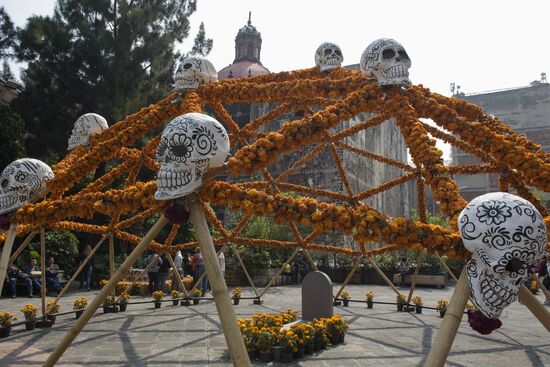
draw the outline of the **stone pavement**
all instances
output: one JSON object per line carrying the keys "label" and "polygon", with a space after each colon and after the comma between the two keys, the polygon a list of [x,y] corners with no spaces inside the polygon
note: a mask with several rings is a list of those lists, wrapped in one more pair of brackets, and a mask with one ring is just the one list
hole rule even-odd
{"label": "stone pavement", "polygon": [[[152,304],[129,305],[127,312],[114,314],[96,313],[57,365],[66,366],[231,366],[213,301],[201,301],[200,305],[185,307],[163,303],[162,309],[154,309]],[[422,366],[441,320],[435,310],[426,310],[421,314],[395,312],[395,306],[375,304],[369,311],[364,303],[350,303],[350,307],[335,307],[335,312],[342,314],[351,322],[345,344],[308,357],[294,364],[298,366]],[[523,305],[515,303],[503,313],[503,327],[487,336],[478,335],[463,321],[447,362],[447,366],[497,366],[501,367],[550,366],[550,335]],[[0,366],[39,366],[74,323],[74,315],[59,316],[53,328],[24,331],[24,325],[13,328],[11,337],[0,340]],[[253,305],[251,300],[243,300],[235,309],[238,317],[247,317],[255,313],[278,313],[289,307],[300,310],[301,301],[300,288],[296,285],[272,288],[265,296],[263,306]],[[368,290],[376,292],[375,301],[394,302],[394,293],[386,286],[352,285],[347,288],[353,299],[362,299]],[[436,299],[450,299],[452,287],[444,289],[420,288],[414,293],[422,296],[425,306],[435,306]],[[0,309],[11,311],[21,317],[19,309],[29,301],[39,306],[40,299],[0,299]],[[72,293],[62,300],[61,312],[71,310],[73,298],[84,293]],[[244,288],[244,295],[251,295],[251,290]],[[265,365],[255,360],[254,365]],[[85,294],[90,298],[95,292]]]}

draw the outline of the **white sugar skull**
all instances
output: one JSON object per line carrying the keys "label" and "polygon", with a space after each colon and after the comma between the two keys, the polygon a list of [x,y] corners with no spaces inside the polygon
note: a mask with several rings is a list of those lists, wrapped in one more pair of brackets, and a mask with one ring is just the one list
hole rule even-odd
{"label": "white sugar skull", "polygon": [[480,196],[471,201],[461,213],[458,219],[458,228],[465,246],[472,253],[472,257],[467,264],[467,273],[471,288],[472,299],[479,311],[489,318],[498,318],[505,307],[517,299],[518,289],[532,274],[536,265],[542,258],[546,249],[547,239],[546,229],[542,216],[531,203],[517,196],[508,193],[496,192]]}
{"label": "white sugar skull", "polygon": [[202,176],[207,169],[223,166],[230,149],[228,136],[225,129],[218,121],[211,117],[200,113],[188,113],[177,117],[170,122],[163,131],[155,159],[162,165],[157,174],[157,190],[155,194],[155,200],[169,200],[181,197],[192,193],[202,185]]}
{"label": "white sugar skull", "polygon": [[315,61],[316,65],[320,67],[320,72],[331,70],[341,66],[344,59],[341,50],[339,46],[333,43],[325,42],[318,47],[315,54]]}
{"label": "white sugar skull", "polygon": [[361,71],[368,75],[376,77],[379,85],[401,85],[410,84],[408,69],[411,67],[411,60],[402,45],[393,39],[382,38],[374,41],[366,48],[361,57],[360,64]]}
{"label": "white sugar skull", "polygon": [[42,161],[30,158],[23,158],[10,163],[2,172],[0,179],[0,214],[8,213],[16,209],[29,202],[30,196],[39,192],[45,186],[45,182],[53,178],[53,173],[50,167]]}
{"label": "white sugar skull", "polygon": [[93,113],[88,113],[81,116],[75,121],[73,129],[70,137],[68,141],[68,151],[69,151],[79,146],[83,146],[88,147],[90,142],[90,137],[95,134],[107,129],[108,128],[108,124],[105,118],[100,115]]}
{"label": "white sugar skull", "polygon": [[217,72],[211,62],[203,57],[196,56],[192,56],[184,59],[177,68],[174,78],[175,82],[175,91],[181,91],[198,88],[202,84],[209,84],[217,82]]}

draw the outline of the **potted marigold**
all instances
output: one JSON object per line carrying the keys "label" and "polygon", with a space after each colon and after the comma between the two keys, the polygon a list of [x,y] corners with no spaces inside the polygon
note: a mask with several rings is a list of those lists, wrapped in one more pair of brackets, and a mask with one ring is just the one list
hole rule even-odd
{"label": "potted marigold", "polygon": [[233,303],[234,305],[238,305],[239,304],[242,293],[242,292],[241,288],[238,287],[233,289],[232,294]]}
{"label": "potted marigold", "polygon": [[448,304],[448,301],[446,300],[439,300],[437,301],[436,310],[440,312],[440,317],[443,318],[446,312]]}
{"label": "potted marigold", "polygon": [[365,295],[366,300],[367,304],[367,308],[372,309],[373,307],[373,299],[375,295],[374,292],[370,291],[368,291]]}
{"label": "potted marigold", "polygon": [[190,295],[193,300],[193,304],[195,305],[199,304],[200,299],[201,295],[201,293],[200,289],[196,288],[194,289],[193,289]]}
{"label": "potted marigold", "polygon": [[25,324],[26,330],[34,330],[36,325],[36,320],[37,312],[38,308],[34,305],[32,304],[28,304],[19,310],[24,314],[25,320]]}
{"label": "potted marigold", "polygon": [[84,296],[80,297],[78,297],[74,300],[73,305],[73,310],[75,310],[75,315],[77,319],[81,316],[88,304],[88,298]]}
{"label": "potted marigold", "polygon": [[130,294],[126,292],[122,292],[120,296],[119,307],[121,312],[122,312],[126,311],[129,299],[130,299]]}
{"label": "potted marigold", "polygon": [[327,325],[327,329],[328,335],[332,344],[335,345],[344,342],[345,334],[348,327],[347,321],[343,319],[340,315],[334,315],[326,321]]}
{"label": "potted marigold", "polygon": [[343,306],[346,307],[349,305],[349,301],[351,297],[350,293],[346,291],[342,291],[340,295],[341,298],[343,303]]}
{"label": "potted marigold", "polygon": [[103,302],[102,307],[103,307],[103,311],[104,313],[117,312],[116,306],[115,305],[115,301],[116,301],[112,295],[108,295]]}
{"label": "potted marigold", "polygon": [[413,298],[412,296],[412,301],[415,306],[415,309],[417,314],[421,314],[422,313],[422,309],[423,303],[422,298],[419,296],[414,296]]}
{"label": "potted marigold", "polygon": [[406,298],[404,294],[402,293],[398,293],[396,296],[397,307],[397,311],[402,312],[405,304],[406,304]]}
{"label": "potted marigold", "polygon": [[314,348],[315,351],[318,351],[322,349],[325,349],[327,344],[328,339],[327,332],[327,325],[325,321],[325,319],[314,319],[313,321],[313,325],[315,329]]}
{"label": "potted marigold", "polygon": [[277,336],[277,340],[282,349],[281,354],[281,362],[288,363],[292,362],[293,358],[293,354],[298,351],[297,345],[299,337],[291,330],[281,330]]}
{"label": "potted marigold", "polygon": [[533,295],[537,295],[539,292],[539,288],[538,283],[537,281],[533,279],[530,283],[529,289]]}
{"label": "potted marigold", "polygon": [[154,301],[154,304],[155,308],[160,308],[161,306],[161,301],[164,296],[164,292],[159,290],[154,292],[153,292],[152,296]]}
{"label": "potted marigold", "polygon": [[276,340],[274,331],[270,329],[263,327],[255,336],[255,348],[258,352],[260,361],[268,363],[272,361],[272,348],[275,340]]}
{"label": "potted marigold", "polygon": [[49,308],[50,312],[45,317],[53,324],[55,324],[56,316],[55,314],[59,313],[60,309],[60,304],[54,301],[55,300],[51,300],[47,302],[47,308],[46,306],[47,311]]}
{"label": "potted marigold", "polygon": [[171,293],[172,300],[173,302],[173,306],[177,306],[179,303],[180,292],[179,292],[176,290],[172,290]]}
{"label": "potted marigold", "polygon": [[0,338],[5,338],[9,336],[11,331],[11,327],[12,321],[17,320],[17,318],[13,316],[14,315],[9,312],[0,312]]}

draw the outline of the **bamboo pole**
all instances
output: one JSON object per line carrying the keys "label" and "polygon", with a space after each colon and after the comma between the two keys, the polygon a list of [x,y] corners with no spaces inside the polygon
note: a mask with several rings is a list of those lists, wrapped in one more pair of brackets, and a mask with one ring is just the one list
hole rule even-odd
{"label": "bamboo pole", "polygon": [[47,287],[45,274],[46,270],[46,262],[45,239],[45,231],[43,227],[40,230],[40,241],[41,271],[41,297],[42,315],[44,316],[46,313],[46,289]]}
{"label": "bamboo pole", "polygon": [[421,263],[423,256],[423,251],[421,251],[418,256],[417,259],[416,264],[417,264],[412,278],[408,296],[407,298],[406,305],[409,305],[413,295],[413,293],[415,289],[417,278],[420,269]]}
{"label": "bamboo pole", "polygon": [[[111,279],[114,275],[115,273],[114,254],[114,240],[112,232],[109,236],[109,275]],[[116,293],[116,287],[114,287],[111,294],[113,300],[116,296],[115,291]]]}
{"label": "bamboo pole", "polygon": [[272,285],[276,279],[282,272],[283,271],[285,266],[291,262],[297,254],[300,249],[301,248],[296,248],[295,250],[287,260],[283,264],[279,270],[272,278],[262,291],[259,296],[260,299],[265,293]]}
{"label": "bamboo pole", "polygon": [[387,277],[378,266],[374,261],[374,260],[367,256],[367,261],[368,259],[374,268],[383,279],[394,291],[398,296],[400,293],[399,291],[394,285]]}
{"label": "bamboo pole", "polygon": [[23,242],[11,256],[9,260],[9,264],[10,264],[14,263],[17,258],[34,238],[36,234],[40,233],[37,231],[32,231],[26,238]]}
{"label": "bamboo pole", "polygon": [[318,268],[313,259],[307,250],[308,249],[303,248],[303,252],[308,259],[314,270],[315,271],[319,271]]}
{"label": "bamboo pole", "polygon": [[2,254],[0,258],[0,294],[2,293],[3,287],[5,283],[5,279],[7,274],[8,266],[10,265],[9,261],[12,249],[17,233],[17,224],[11,223],[8,231],[7,236],[2,249]]}
{"label": "bamboo pole", "polygon": [[191,221],[195,230],[211,286],[214,299],[226,341],[228,346],[228,350],[233,362],[234,366],[251,366],[250,361],[234,311],[230,297],[215,249],[201,204],[198,201],[196,194],[192,194],[186,197],[187,206],[190,212]]}
{"label": "bamboo pole", "polygon": [[519,290],[518,296],[520,301],[528,308],[544,327],[550,332],[550,313],[531,292],[528,288],[522,285]]}
{"label": "bamboo pole", "polygon": [[361,262],[362,258],[362,256],[360,256],[356,258],[354,265],[346,278],[344,282],[337,293],[334,297],[334,299],[337,299],[348,284],[351,279],[352,279],[353,275],[357,269]]}
{"label": "bamboo pole", "polygon": [[258,298],[260,297],[254,283],[247,270],[245,265],[244,264],[237,248],[233,246],[231,246],[233,250],[233,252],[236,256],[239,263],[242,268],[244,273],[248,280],[254,292]]}
{"label": "bamboo pole", "polygon": [[452,271],[448,266],[441,256],[439,255],[437,251],[434,252],[437,257],[443,265],[451,277],[456,281],[458,281],[457,277],[455,275]]}
{"label": "bamboo pole", "polygon": [[549,303],[550,301],[550,291],[547,289],[546,288],[540,279],[536,274],[533,274],[533,277],[537,282],[539,286],[546,298]]}
{"label": "bamboo pole", "polygon": [[185,288],[185,286],[181,278],[181,276],[176,268],[175,264],[171,255],[168,251],[166,254],[166,258],[167,258],[169,262],[173,272],[178,275],[175,276],[178,282],[179,287],[183,290],[183,292],[185,295],[186,299],[190,298]]}
{"label": "bamboo pole", "polygon": [[50,313],[51,309],[66,292],[70,287],[84,268],[107,237],[104,234],[100,240],[78,268],[73,275],[69,280],[62,290],[61,290],[52,303],[52,305],[46,310],[46,314]]}
{"label": "bamboo pole", "polygon": [[123,276],[127,273],[130,268],[147,248],[150,243],[169,221],[162,214],[157,221],[142,239],[121,265],[115,274],[101,290],[88,306],[80,317],[72,327],[66,334],[62,340],[44,363],[43,367],[53,367],[65,351],[70,345],[103,302]]}
{"label": "bamboo pole", "polygon": [[444,317],[430,350],[425,363],[425,367],[443,367],[445,363],[462,319],[465,307],[470,294],[470,288],[467,276],[466,267],[464,267],[457,283],[451,299],[448,306]]}

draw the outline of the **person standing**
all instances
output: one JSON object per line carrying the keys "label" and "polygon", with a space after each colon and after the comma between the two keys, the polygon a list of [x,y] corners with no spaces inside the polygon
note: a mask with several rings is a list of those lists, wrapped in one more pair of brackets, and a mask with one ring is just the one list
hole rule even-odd
{"label": "person standing", "polygon": [[409,271],[410,267],[405,256],[401,259],[401,263],[399,264],[400,284],[401,287],[403,287],[405,283],[405,278]]}
{"label": "person standing", "polygon": [[195,255],[196,256],[196,260],[197,278],[198,280],[204,273],[204,276],[202,280],[199,285],[199,289],[201,290],[201,297],[204,297],[208,287],[208,277],[205,273],[205,268],[204,259],[202,253],[197,248],[197,251]]}
{"label": "person standing", "polygon": [[166,282],[166,278],[167,279],[170,267],[170,264],[166,258],[163,254],[160,258],[160,264],[158,272],[158,283],[155,290],[165,291]]}
{"label": "person standing", "polygon": [[225,269],[226,271],[225,262],[225,256],[223,251],[220,251],[218,255],[218,258],[220,265],[223,276],[225,277]]}
{"label": "person standing", "polygon": [[150,294],[151,294],[158,289],[159,277],[159,273],[160,261],[162,261],[157,253],[153,253],[146,258],[146,264],[151,264],[148,269],[149,289]]}
{"label": "person standing", "polygon": [[[93,268],[94,260],[93,255],[83,268],[80,276],[80,280],[79,289],[87,288],[87,291],[90,291],[91,285],[91,279]],[[79,257],[79,267],[83,263],[87,257],[91,254],[92,250],[91,246],[88,244],[86,244],[83,251]]]}

